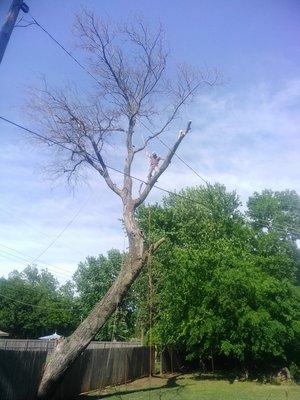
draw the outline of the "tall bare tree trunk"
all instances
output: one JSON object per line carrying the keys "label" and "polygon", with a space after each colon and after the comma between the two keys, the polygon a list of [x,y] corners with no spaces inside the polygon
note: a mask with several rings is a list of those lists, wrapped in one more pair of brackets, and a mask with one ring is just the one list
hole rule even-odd
{"label": "tall bare tree trunk", "polygon": [[88,345],[99,330],[115,310],[128,291],[131,285],[138,276],[150,255],[155,252],[164,240],[163,238],[157,242],[144,252],[144,241],[142,233],[134,217],[134,208],[131,201],[124,208],[124,222],[129,240],[129,255],[128,259],[124,264],[116,280],[105,295],[94,307],[88,316],[79,326],[70,337],[66,338],[63,342],[58,345],[46,364],[43,376],[38,391],[38,399],[41,400],[51,399],[64,375],[66,371],[79,355]]}
{"label": "tall bare tree trunk", "polygon": [[[55,350],[47,362],[38,392],[38,399],[50,399],[60,381],[69,367],[87,346],[117,307],[140,272],[148,257],[157,249],[164,239],[152,244],[149,249],[144,250],[144,239],[135,217],[135,211],[146,199],[159,178],[169,166],[179,145],[191,128],[190,120],[185,130],[180,130],[172,144],[167,146],[168,151],[164,158],[157,157],[157,169],[149,173],[136,198],[131,169],[137,155],[148,149],[153,140],[157,139],[172,126],[178,116],[183,105],[188,103],[196,94],[198,89],[204,85],[214,86],[218,80],[218,72],[196,71],[183,64],[169,76],[167,65],[167,52],[164,47],[164,36],[161,28],[154,32],[139,19],[136,24],[116,27],[99,19],[91,12],[85,10],[78,15],[75,26],[80,46],[89,53],[91,70],[96,70],[97,91],[83,104],[76,91],[70,88],[58,90],[50,88],[45,80],[43,89],[36,92],[30,102],[30,115],[44,126],[44,134],[28,131],[42,143],[58,151],[54,171],[58,176],[64,174],[69,182],[79,176],[81,168],[90,168],[97,172],[111,190],[122,199],[123,207],[123,220],[129,242],[129,255],[116,280],[106,294],[95,306],[91,312],[70,337],[66,338]],[[121,136],[123,145],[119,149],[123,156],[124,168],[120,171],[106,163],[105,151],[112,137]],[[120,172],[124,175],[123,185],[116,184],[109,173],[113,170]],[[137,130],[146,128],[150,132],[141,145],[136,136]],[[148,128],[143,121],[155,126],[154,130]]]}

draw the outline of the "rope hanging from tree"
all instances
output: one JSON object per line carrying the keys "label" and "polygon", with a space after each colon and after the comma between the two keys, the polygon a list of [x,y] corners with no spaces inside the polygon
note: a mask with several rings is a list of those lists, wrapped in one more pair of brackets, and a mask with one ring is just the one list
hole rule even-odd
{"label": "rope hanging from tree", "polygon": [[[152,257],[150,253],[147,259],[148,281],[148,292],[149,300],[148,298],[149,306],[149,388],[150,390],[151,386],[152,370],[153,369],[152,360],[152,344],[153,346],[152,339],[152,329],[153,307],[153,291],[152,268]],[[151,238],[151,207],[149,207],[148,218],[148,246],[150,246]],[[149,399],[151,398],[151,391],[149,390]]]}

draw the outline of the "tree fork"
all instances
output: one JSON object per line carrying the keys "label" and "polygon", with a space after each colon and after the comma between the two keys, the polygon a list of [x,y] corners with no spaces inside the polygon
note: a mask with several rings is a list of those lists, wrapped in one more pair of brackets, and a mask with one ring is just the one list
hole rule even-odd
{"label": "tree fork", "polygon": [[[92,70],[97,64],[96,79],[100,89],[84,105],[78,98],[78,93],[70,88],[60,90],[50,89],[44,80],[44,89],[34,94],[29,106],[30,114],[44,125],[46,135],[37,135],[38,141],[51,146],[55,144],[61,151],[53,170],[59,175],[66,174],[68,181],[79,176],[80,168],[90,167],[100,175],[110,189],[121,198],[123,205],[123,221],[129,243],[129,255],[116,280],[104,297],[96,304],[90,314],[76,330],[58,346],[46,364],[38,392],[38,399],[50,399],[67,369],[87,346],[121,301],[140,272],[147,259],[161,245],[163,238],[145,250],[143,234],[135,218],[135,211],[146,199],[159,178],[169,166],[179,145],[191,128],[191,121],[184,131],[180,131],[160,167],[145,183],[143,190],[135,197],[131,171],[135,155],[144,150],[148,144],[167,130],[179,115],[181,108],[196,95],[196,91],[203,85],[214,86],[218,81],[218,72],[196,71],[185,65],[178,66],[177,73],[168,76],[166,70],[168,53],[165,49],[163,33],[161,29],[154,33],[140,20],[134,25],[114,27],[96,17],[94,13],[86,10],[77,15],[75,27],[81,47],[90,53]],[[122,131],[122,141],[125,147],[120,148],[124,156],[123,185],[119,186],[113,181],[103,155],[112,135]],[[134,140],[135,132],[144,119],[153,124],[166,106],[162,116],[165,121],[138,147]],[[117,38],[127,45],[120,47]]]}

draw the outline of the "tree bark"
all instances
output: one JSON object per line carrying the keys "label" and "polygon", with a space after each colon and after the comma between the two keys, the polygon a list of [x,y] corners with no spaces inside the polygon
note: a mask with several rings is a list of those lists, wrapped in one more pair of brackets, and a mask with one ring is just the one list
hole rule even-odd
{"label": "tree bark", "polygon": [[142,232],[139,228],[134,216],[134,208],[130,202],[124,206],[124,223],[129,240],[129,255],[128,260],[124,263],[116,280],[105,295],[94,307],[88,316],[79,326],[70,337],[66,338],[63,342],[58,345],[46,364],[44,372],[38,391],[38,399],[41,400],[51,399],[64,375],[66,371],[79,355],[85,349],[102,326],[115,310],[128,291],[131,285],[137,277],[146,263],[149,256],[154,253],[163,242],[164,237],[152,245],[145,252],[143,248],[144,241]]}
{"label": "tree bark", "polygon": [[[139,19],[136,26],[127,25],[111,28],[109,24],[97,19],[94,13],[84,10],[77,18],[76,28],[81,47],[91,53],[91,66],[96,75],[92,75],[99,87],[97,91],[86,104],[82,103],[74,89],[57,90],[49,88],[45,80],[43,90],[36,93],[29,105],[30,112],[44,125],[46,133],[42,135],[26,128],[40,142],[60,150],[55,171],[59,175],[66,174],[68,181],[77,176],[79,169],[87,165],[97,171],[110,189],[123,200],[123,219],[129,243],[128,260],[124,263],[116,280],[106,294],[94,307],[90,314],[71,335],[58,345],[47,362],[38,392],[38,399],[50,399],[60,381],[68,368],[88,345],[95,335],[114,311],[140,272],[147,259],[162,244],[162,239],[145,251],[143,234],[135,218],[135,210],[145,201],[154,185],[170,164],[179,145],[191,128],[190,121],[185,130],[181,131],[174,144],[169,147],[169,151],[161,165],[153,175],[149,176],[138,196],[134,198],[134,188],[131,171],[135,155],[145,149],[150,142],[161,135],[177,117],[182,106],[193,96],[201,84],[214,85],[217,80],[210,81],[210,72],[197,73],[184,66],[179,68],[176,79],[164,79],[165,75],[167,55],[163,45],[163,36],[161,28],[155,34]],[[123,186],[118,186],[111,178],[109,170],[119,171],[106,164],[103,153],[110,140],[110,134],[122,131],[125,147],[123,172],[124,176]],[[143,119],[153,123],[161,110],[161,105],[165,103],[161,96],[167,100],[167,119],[161,128],[151,134],[138,149],[134,140],[136,125],[140,124],[144,126]],[[120,45],[118,35],[124,45]],[[128,123],[127,129],[123,127]]]}
{"label": "tree bark", "polygon": [[160,175],[164,172],[169,165],[176,150],[186,134],[190,129],[190,121],[185,131],[177,139],[160,168],[154,176],[149,179],[144,190],[137,199],[132,199],[132,178],[130,174],[134,153],[132,143],[132,137],[134,125],[134,120],[131,118],[129,126],[127,138],[127,157],[125,161],[124,172],[124,185],[122,190],[118,189],[117,192],[123,202],[123,219],[129,243],[129,253],[128,260],[124,263],[116,280],[102,299],[96,304],[91,312],[88,316],[79,326],[70,337],[66,338],[55,350],[50,359],[47,361],[44,372],[38,391],[38,400],[49,400],[56,390],[66,371],[81,353],[88,345],[99,330],[111,315],[128,291],[130,287],[141,271],[147,260],[156,250],[164,240],[163,238],[151,246],[148,250],[144,251],[144,239],[143,234],[135,218],[135,211],[138,206],[144,202],[150,191]]}

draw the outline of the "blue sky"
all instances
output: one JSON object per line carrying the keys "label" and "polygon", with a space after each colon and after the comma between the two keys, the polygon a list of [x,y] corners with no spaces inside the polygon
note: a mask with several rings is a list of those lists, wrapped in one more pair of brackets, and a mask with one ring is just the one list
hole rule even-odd
{"label": "blue sky", "polygon": [[[300,102],[300,23],[300,4],[298,0],[230,1],[226,0],[194,1],[106,1],[102,0],[70,1],[27,0],[32,15],[80,59],[85,59],[75,48],[72,27],[75,12],[79,11],[81,6],[87,6],[95,10],[99,15],[121,21],[140,15],[154,24],[162,22],[174,62],[184,62],[198,66],[207,65],[221,69],[226,79],[226,85],[203,92],[183,114],[183,120],[193,119],[193,129],[178,152],[206,179],[223,183],[231,190],[236,190],[244,202],[254,190],[291,188],[300,192],[299,172],[300,126],[299,106]],[[19,130],[0,122],[0,274],[5,275],[14,268],[20,269],[40,254],[75,215],[79,213],[70,226],[41,258],[41,265],[51,264],[50,269],[57,272],[57,277],[63,281],[75,270],[78,262],[87,256],[105,252],[112,247],[123,248],[124,241],[120,224],[120,203],[98,178],[90,175],[87,183],[72,191],[62,181],[52,182],[40,171],[49,158],[49,154],[31,146]],[[28,120],[23,110],[26,94],[26,86],[34,84],[42,72],[53,85],[63,85],[66,81],[75,82],[82,89],[92,86],[91,79],[47,37],[37,27],[17,28],[13,33],[0,69],[0,114],[34,129],[34,124]],[[172,190],[202,183],[193,173],[174,160],[171,167],[159,181],[160,185]],[[135,173],[142,177],[145,173],[144,160],[140,160]],[[162,194],[154,190],[149,201],[159,200]],[[0,11],[1,23],[8,1],[1,3]],[[162,148],[156,150],[163,154]]]}

